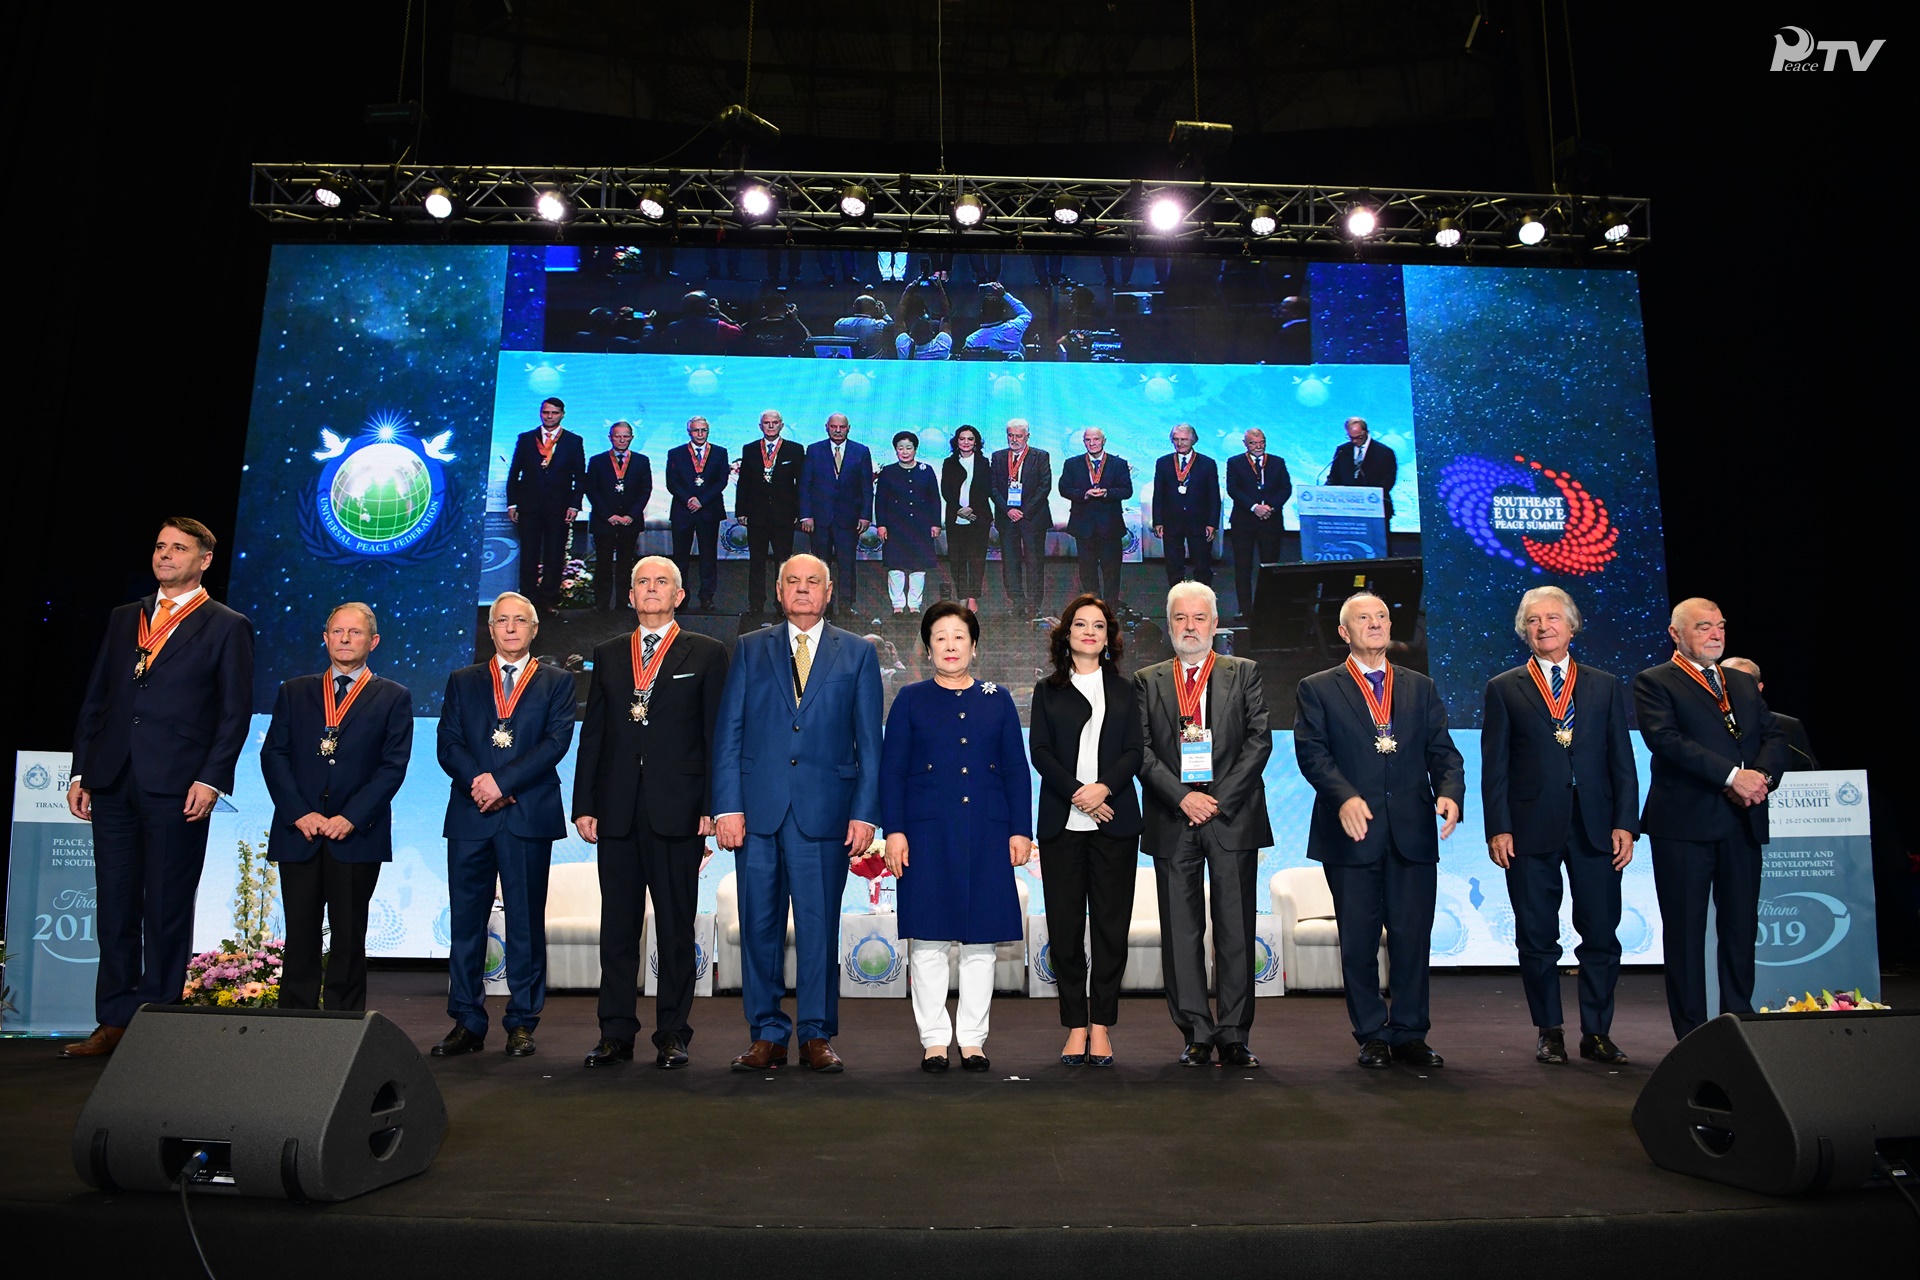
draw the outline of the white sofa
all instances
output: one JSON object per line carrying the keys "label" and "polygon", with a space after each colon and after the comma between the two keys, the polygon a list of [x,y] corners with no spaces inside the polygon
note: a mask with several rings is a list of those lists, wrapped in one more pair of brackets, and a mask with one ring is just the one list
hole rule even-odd
{"label": "white sofa", "polygon": [[[1339,991],[1344,989],[1335,908],[1323,868],[1317,865],[1280,870],[1270,880],[1270,891],[1280,945],[1286,991]],[[1388,958],[1383,928],[1378,956],[1380,986],[1385,989],[1388,971]]]}
{"label": "white sofa", "polygon": [[600,982],[599,940],[600,928],[600,893],[596,862],[575,862],[554,865],[550,868],[546,912],[547,954],[547,984],[550,989],[598,989]]}

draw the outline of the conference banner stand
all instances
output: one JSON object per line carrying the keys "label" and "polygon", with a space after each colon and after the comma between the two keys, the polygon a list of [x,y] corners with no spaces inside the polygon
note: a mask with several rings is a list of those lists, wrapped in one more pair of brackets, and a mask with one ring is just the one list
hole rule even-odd
{"label": "conference banner stand", "polygon": [[1343,486],[1300,486],[1293,494],[1300,529],[1302,560],[1307,562],[1385,559],[1389,555],[1383,491],[1377,487]]}
{"label": "conference banner stand", "polygon": [[848,911],[840,916],[840,953],[841,957],[840,994],[843,998],[904,998],[908,993],[907,952],[898,934],[898,914],[890,909],[866,912]]}
{"label": "conference banner stand", "polygon": [[5,967],[4,982],[16,1011],[0,1015],[0,1035],[86,1036],[95,1025],[95,992],[99,953],[96,913],[96,886],[91,825],[72,816],[65,805],[72,757],[69,752],[22,751],[17,754],[4,941],[12,957]]}

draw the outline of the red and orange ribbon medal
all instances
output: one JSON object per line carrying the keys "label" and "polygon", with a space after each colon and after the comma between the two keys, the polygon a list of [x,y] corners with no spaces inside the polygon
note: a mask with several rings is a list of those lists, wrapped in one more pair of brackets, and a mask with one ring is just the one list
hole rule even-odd
{"label": "red and orange ribbon medal", "polygon": [[1182,671],[1175,671],[1177,701],[1183,733],[1190,729],[1196,729],[1199,725],[1201,702],[1205,695],[1208,680],[1215,664],[1216,654],[1210,650],[1190,686]]}
{"label": "red and orange ribbon medal", "polygon": [[203,590],[188,604],[174,608],[168,618],[156,628],[152,625],[145,610],[139,616],[136,641],[137,657],[134,670],[134,679],[144,679],[152,661],[181,622],[210,597]]}
{"label": "red and orange ribbon medal", "polygon": [[344,701],[337,700],[335,682],[330,678],[323,678],[323,702],[324,734],[319,746],[320,755],[332,757],[337,749],[340,727],[348,711],[370,681],[370,671],[363,667],[353,682]]}
{"label": "red and orange ribbon medal", "polygon": [[1715,700],[1728,732],[1737,741],[1743,736],[1732,712],[1729,698],[1725,688],[1725,676],[1721,676],[1722,690],[1716,693],[1699,668],[1676,653],[1671,660]]}
{"label": "red and orange ribbon medal", "polygon": [[1527,665],[1537,688],[1546,704],[1555,726],[1554,733],[1555,740],[1564,748],[1570,748],[1572,740],[1572,729],[1566,722],[1573,700],[1577,669],[1570,658],[1566,663],[1566,672],[1562,696],[1557,699],[1551,693],[1550,686],[1537,661],[1529,661]]}
{"label": "red and orange ribbon medal", "polygon": [[1392,733],[1391,714],[1394,680],[1392,663],[1386,664],[1382,695],[1376,699],[1372,686],[1359,666],[1350,657],[1345,664],[1353,680],[1359,687],[1373,720],[1376,731],[1375,747],[1378,753],[1385,755],[1397,751],[1397,742]]}
{"label": "red and orange ribbon medal", "polygon": [[513,735],[509,723],[519,700],[526,690],[538,666],[537,659],[529,657],[510,697],[505,694],[500,661],[497,654],[490,664],[497,719],[496,727],[491,736],[492,744],[498,748],[510,748],[513,744]]}
{"label": "red and orange ribbon medal", "polygon": [[1089,454],[1087,460],[1090,487],[1100,487],[1107,456],[1103,453],[1098,459]]}
{"label": "red and orange ribbon medal", "polygon": [[679,629],[676,623],[671,623],[659,640],[650,661],[643,661],[643,632],[637,628],[630,637],[631,658],[634,684],[633,701],[630,707],[630,719],[644,725],[648,723],[648,713],[653,687],[665,656],[677,637]]}

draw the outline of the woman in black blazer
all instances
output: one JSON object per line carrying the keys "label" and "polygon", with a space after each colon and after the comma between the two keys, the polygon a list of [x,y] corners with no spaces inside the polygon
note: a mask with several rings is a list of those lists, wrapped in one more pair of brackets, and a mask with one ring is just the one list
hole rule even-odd
{"label": "woman in black blazer", "polygon": [[950,443],[951,455],[943,462],[940,487],[945,504],[950,569],[955,596],[976,612],[984,574],[991,520],[989,463],[983,449],[981,435],[975,427],[963,424],[955,431]]}
{"label": "woman in black blazer", "polygon": [[[1143,756],[1143,737],[1134,687],[1115,670],[1124,646],[1117,619],[1105,601],[1084,593],[1069,602],[1049,637],[1053,673],[1035,687],[1031,703],[1030,756],[1041,781],[1036,828],[1053,967],[1057,978],[1062,1022],[1069,1034],[1060,1059],[1066,1065],[1111,1066],[1114,1057],[1108,1029],[1117,1021],[1119,992],[1126,961],[1142,815],[1134,781]],[[1089,922],[1092,936],[1091,990],[1082,939]]]}

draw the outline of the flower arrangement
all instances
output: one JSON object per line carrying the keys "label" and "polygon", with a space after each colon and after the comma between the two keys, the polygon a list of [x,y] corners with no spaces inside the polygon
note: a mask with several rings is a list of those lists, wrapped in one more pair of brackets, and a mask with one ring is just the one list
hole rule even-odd
{"label": "flower arrangement", "polygon": [[238,841],[238,868],[233,911],[235,938],[242,944],[255,948],[263,944],[271,930],[271,921],[277,897],[277,875],[271,862],[267,859],[265,849],[268,833],[262,831],[262,845],[257,848],[245,839]]}
{"label": "flower arrangement", "polygon": [[269,1007],[277,1005],[283,965],[283,941],[275,940],[254,947],[227,939],[218,948],[198,954],[190,960],[182,995],[182,1003],[223,1007]]}
{"label": "flower arrangement", "polygon": [[571,524],[568,529],[564,566],[560,588],[560,608],[592,608],[596,604],[593,572],[583,556],[574,555],[575,528]]}
{"label": "flower arrangement", "polygon": [[1836,994],[1824,989],[1817,997],[1808,992],[1798,999],[1791,998],[1778,1010],[1763,1006],[1758,1013],[1788,1013],[1830,1011],[1884,1010],[1891,1007],[1867,998],[1857,989]]}

